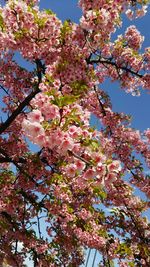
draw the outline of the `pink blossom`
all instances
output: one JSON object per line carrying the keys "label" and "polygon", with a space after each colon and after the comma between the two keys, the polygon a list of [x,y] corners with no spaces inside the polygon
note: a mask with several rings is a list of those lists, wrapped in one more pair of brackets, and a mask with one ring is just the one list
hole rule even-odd
{"label": "pink blossom", "polygon": [[128,27],[125,33],[125,37],[128,43],[129,47],[130,47],[137,50],[141,47],[142,42],[144,41],[144,37],[142,36],[141,35],[139,31],[138,31],[134,25],[133,25],[129,27]]}
{"label": "pink blossom", "polygon": [[149,144],[150,142],[150,129],[149,128],[145,131],[145,135],[148,139]]}
{"label": "pink blossom", "polygon": [[42,115],[40,110],[31,110],[33,111],[29,113],[27,117],[29,121],[33,122],[37,122],[41,123],[44,119],[44,117]]}
{"label": "pink blossom", "polygon": [[146,16],[144,15],[148,12],[147,11],[148,6],[146,5],[145,5],[140,8],[142,9],[137,9],[136,12],[136,18],[138,18],[144,16]]}
{"label": "pink blossom", "polygon": [[76,172],[76,165],[75,164],[71,164],[66,168],[66,172],[69,177],[74,177]]}
{"label": "pink blossom", "polygon": [[31,122],[28,120],[24,119],[24,120],[22,124],[23,128],[28,134],[28,135],[33,137],[34,138],[39,135],[41,135],[45,134],[45,132],[43,128],[40,123],[36,122],[32,122],[31,120]]}
{"label": "pink blossom", "polygon": [[112,163],[107,166],[108,171],[113,172],[119,172],[121,170],[121,166],[120,161],[116,160],[115,159]]}
{"label": "pink blossom", "polygon": [[77,170],[78,171],[83,171],[84,170],[86,165],[84,164],[86,163],[80,160],[76,160],[75,163]]}
{"label": "pink blossom", "polygon": [[88,170],[84,172],[84,178],[87,179],[92,179],[95,175],[95,171],[92,169],[88,169]]}
{"label": "pink blossom", "polygon": [[47,104],[44,104],[42,108],[41,109],[41,110],[44,115],[46,120],[59,118],[57,119],[59,119],[60,116],[59,109],[56,105],[50,105],[49,103],[45,103]]}
{"label": "pink blossom", "polygon": [[105,182],[108,184],[113,182],[117,180],[117,176],[116,173],[112,172],[113,173],[108,173],[107,177],[105,178]]}
{"label": "pink blossom", "polygon": [[64,139],[60,145],[59,150],[61,153],[65,153],[69,150],[72,150],[73,148],[73,143],[72,139],[68,138],[66,139]]}

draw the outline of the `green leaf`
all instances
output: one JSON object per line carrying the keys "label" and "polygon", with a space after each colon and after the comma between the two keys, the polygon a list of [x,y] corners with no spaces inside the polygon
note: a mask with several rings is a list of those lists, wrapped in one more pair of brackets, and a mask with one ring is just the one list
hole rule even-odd
{"label": "green leaf", "polygon": [[44,10],[46,14],[51,15],[55,15],[55,13],[50,9],[46,9]]}
{"label": "green leaf", "polygon": [[127,264],[131,267],[134,267],[135,265],[135,263],[134,262],[130,262]]}
{"label": "green leaf", "polygon": [[67,20],[65,20],[63,25],[61,29],[61,42],[64,43],[66,35],[70,33],[72,29],[71,30],[71,25],[69,21]]}
{"label": "green leaf", "polygon": [[93,194],[94,193],[96,197],[100,198],[102,202],[106,199],[107,195],[107,193],[99,187],[95,187],[93,190]]}
{"label": "green leaf", "polygon": [[75,81],[70,84],[70,86],[72,89],[74,95],[80,95],[84,92],[86,92],[88,87],[87,86],[86,82],[83,80],[78,80],[80,81]]}
{"label": "green leaf", "polygon": [[50,102],[60,107],[66,106],[73,103],[77,100],[77,97],[72,95],[66,95],[59,98],[56,98]]}
{"label": "green leaf", "polygon": [[4,23],[4,20],[1,14],[0,15],[0,26],[3,31],[5,25]]}

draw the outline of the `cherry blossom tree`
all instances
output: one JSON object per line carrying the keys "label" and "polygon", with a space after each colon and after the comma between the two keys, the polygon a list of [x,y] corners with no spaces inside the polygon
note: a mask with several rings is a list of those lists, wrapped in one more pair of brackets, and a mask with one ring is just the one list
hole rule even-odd
{"label": "cherry blossom tree", "polygon": [[[150,267],[150,260],[149,239],[150,235],[149,222],[143,214],[149,207],[148,199],[150,192],[149,176],[144,172],[144,164],[150,165],[150,128],[142,132],[131,128],[129,115],[122,113],[113,112],[109,97],[101,87],[107,78],[119,82],[122,89],[133,94],[139,94],[142,87],[146,92],[150,87],[150,49],[146,48],[144,52],[139,52],[144,38],[134,26],[130,26],[112,42],[112,35],[122,24],[122,15],[125,14],[130,20],[145,15],[148,0],[80,0],[78,4],[82,10],[82,16],[78,25],[68,20],[62,23],[51,10],[40,10],[36,0],[8,0],[0,10],[0,86],[2,99],[1,106],[2,113],[0,131],[0,230],[0,264],[15,267],[24,267],[26,258],[30,257],[36,267],[76,267],[84,263],[84,252],[86,248],[96,249],[100,255],[99,266],[109,267],[114,266],[126,267],[141,266]],[[22,67],[15,60],[16,53],[20,54],[24,59],[32,65],[32,71]],[[94,114],[101,124],[100,130],[93,128],[90,124],[90,119]],[[135,187],[146,195],[144,200],[133,193]],[[35,144],[39,148],[35,151],[31,144]]]}

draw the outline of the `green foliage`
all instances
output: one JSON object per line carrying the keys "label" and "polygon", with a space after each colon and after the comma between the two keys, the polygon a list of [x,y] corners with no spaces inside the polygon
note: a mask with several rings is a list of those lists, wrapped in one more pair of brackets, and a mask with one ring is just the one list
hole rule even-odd
{"label": "green foliage", "polygon": [[0,15],[0,27],[2,31],[4,30],[5,26],[4,20],[1,14]]}
{"label": "green foliage", "polygon": [[18,40],[24,37],[28,32],[28,30],[24,28],[14,33],[15,39]]}
{"label": "green foliage", "polygon": [[60,73],[63,71],[65,71],[65,70],[69,63],[67,60],[63,60],[65,61],[59,63],[57,66],[57,72]]}
{"label": "green foliage", "polygon": [[51,15],[55,15],[55,13],[50,9],[46,9],[44,10],[46,14]]}
{"label": "green foliage", "polygon": [[129,267],[134,267],[135,265],[135,263],[133,262],[128,262]]}
{"label": "green foliage", "polygon": [[98,187],[94,187],[93,192],[95,196],[95,197],[100,198],[100,200],[103,202],[107,197],[107,193],[103,190],[105,189],[102,189],[99,185]]}
{"label": "green foliage", "polygon": [[[46,85],[48,82],[49,85],[53,84],[54,80],[55,79],[51,76],[47,74],[46,75]],[[50,94],[48,93],[45,94],[50,95],[51,95],[52,91]]]}
{"label": "green foliage", "polygon": [[114,262],[111,260],[105,260],[105,267],[115,267]]}
{"label": "green foliage", "polygon": [[9,229],[9,225],[4,221],[1,219],[0,222],[0,229],[1,227],[4,231],[8,229]]}
{"label": "green foliage", "polygon": [[62,96],[58,98],[56,98],[50,102],[56,105],[61,108],[62,107],[72,104],[76,101],[78,97],[77,96],[69,95],[66,95]]}
{"label": "green foliage", "polygon": [[35,22],[38,26],[40,29],[44,28],[45,25],[47,21],[47,17],[41,18],[40,18],[37,16],[35,16]]}
{"label": "green foliage", "polygon": [[89,136],[89,138],[85,138],[82,140],[82,144],[85,146],[89,147],[93,150],[91,151],[97,151],[99,149],[100,145],[98,141],[90,138]]}
{"label": "green foliage", "polygon": [[[43,17],[39,17],[37,11],[33,8],[32,3],[29,7],[28,5],[28,11],[32,13],[34,17],[34,22],[38,25],[39,29],[42,29],[45,25],[47,21],[48,17],[47,19],[47,16]],[[45,10],[45,15],[50,14],[48,15],[52,15],[53,12],[49,10]]]}
{"label": "green foliage", "polygon": [[78,80],[80,81],[75,81],[70,84],[70,86],[72,89],[74,95],[78,95],[78,96],[82,94],[83,92],[87,92],[88,87],[85,81],[83,80]]}
{"label": "green foliage", "polygon": [[120,243],[117,248],[115,252],[118,254],[119,254],[124,257],[129,256],[133,255],[132,254],[132,251],[129,245],[130,244],[128,244],[124,242],[125,243]]}
{"label": "green foliage", "polygon": [[68,128],[68,126],[75,123],[79,125],[80,126],[82,126],[82,122],[79,117],[77,113],[76,115],[76,110],[77,109],[73,108],[70,113],[66,118],[66,120],[62,128],[62,130],[66,131]]}
{"label": "green foliage", "polygon": [[146,5],[150,3],[150,0],[137,0],[138,3],[142,5]]}
{"label": "green foliage", "polygon": [[61,35],[60,36],[62,45],[65,41],[66,35],[70,33],[72,32],[70,31],[72,31],[70,22],[67,20],[65,20],[61,29]]}
{"label": "green foliage", "polygon": [[13,172],[14,171],[12,171],[8,169],[9,170],[3,169],[1,169],[0,172],[0,185],[3,185],[9,183],[7,182],[13,183],[15,181],[16,177]]}

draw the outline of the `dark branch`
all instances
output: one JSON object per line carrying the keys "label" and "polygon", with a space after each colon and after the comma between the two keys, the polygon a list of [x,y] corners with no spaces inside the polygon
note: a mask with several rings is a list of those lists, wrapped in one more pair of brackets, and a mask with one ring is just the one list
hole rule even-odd
{"label": "dark branch", "polygon": [[97,59],[87,59],[87,64],[96,64],[100,63],[104,65],[105,64],[111,65],[114,66],[118,71],[118,69],[123,70],[132,74],[133,75],[138,76],[136,77],[142,78],[143,76],[143,75],[137,72],[136,72],[129,68],[122,66],[118,66],[116,62],[104,59],[99,58]]}
{"label": "dark branch", "polygon": [[[99,97],[98,92],[96,86],[94,86],[94,90],[96,94],[97,99],[99,103],[103,116],[106,117],[107,115],[105,109],[105,108]],[[108,124],[108,127],[110,135],[114,134],[113,133],[110,126]]]}
{"label": "dark branch", "polygon": [[26,106],[28,106],[30,102],[35,96],[37,94],[40,92],[39,85],[42,79],[42,74],[46,73],[45,72],[45,68],[43,64],[42,65],[41,60],[37,59],[36,61],[35,59],[36,67],[36,71],[38,78],[38,82],[36,86],[36,89],[29,94],[19,106],[18,106],[16,110],[15,109],[9,118],[8,116],[8,118],[5,122],[0,125],[0,134],[2,134],[11,124],[16,118],[23,110]]}
{"label": "dark branch", "polygon": [[39,93],[41,91],[38,89],[34,91],[30,93],[31,94],[27,96],[24,101],[20,104],[16,110],[14,110],[10,117],[3,123],[0,126],[0,134],[2,134],[11,124],[22,111],[30,102],[35,96],[35,95]]}

